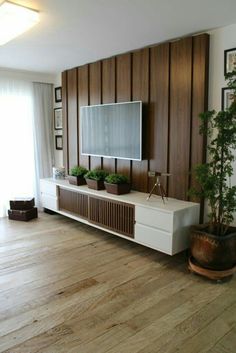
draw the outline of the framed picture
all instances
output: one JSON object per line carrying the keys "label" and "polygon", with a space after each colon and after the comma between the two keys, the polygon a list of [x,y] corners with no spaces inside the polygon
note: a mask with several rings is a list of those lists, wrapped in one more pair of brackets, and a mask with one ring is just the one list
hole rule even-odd
{"label": "framed picture", "polygon": [[63,148],[63,136],[61,135],[56,135],[55,138],[55,144],[56,150],[62,150]]}
{"label": "framed picture", "polygon": [[224,73],[226,76],[226,74],[231,72],[235,70],[236,70],[236,48],[232,48],[234,49],[229,49],[224,51]]}
{"label": "framed picture", "polygon": [[224,87],[226,88],[222,88],[222,110],[225,110],[229,108],[232,103],[234,99],[234,94],[233,96],[234,91],[233,90],[228,88],[229,87]]}
{"label": "framed picture", "polygon": [[59,130],[62,129],[63,125],[62,118],[62,108],[54,108],[54,128],[55,130]]}
{"label": "framed picture", "polygon": [[55,90],[55,102],[58,103],[62,101],[62,88],[60,87],[56,87]]}

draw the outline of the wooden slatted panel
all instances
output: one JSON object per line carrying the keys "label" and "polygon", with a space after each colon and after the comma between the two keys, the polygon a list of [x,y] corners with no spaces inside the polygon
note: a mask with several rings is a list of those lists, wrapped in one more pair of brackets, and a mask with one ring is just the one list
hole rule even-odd
{"label": "wooden slatted panel", "polygon": [[148,170],[148,162],[147,158],[148,154],[148,130],[147,130],[149,91],[149,49],[147,48],[134,52],[132,58],[132,100],[134,101],[141,100],[143,104],[143,160],[139,162],[140,161],[132,161],[132,187],[134,190],[138,190],[142,192],[148,192],[148,178],[147,174]]}
{"label": "wooden slatted panel", "polygon": [[67,103],[68,99],[67,96],[67,71],[66,71],[62,73],[62,102],[63,122],[63,164],[65,168],[67,175],[68,173],[68,120]]}
{"label": "wooden slatted panel", "polygon": [[169,180],[169,196],[174,197],[178,199],[187,200],[187,193],[189,186],[189,171],[190,149],[190,138],[191,116],[191,100],[192,78],[192,38],[190,37],[171,43],[170,82],[170,119],[169,142],[169,170],[172,175]]}
{"label": "wooden slatted panel", "polygon": [[[87,106],[89,102],[88,91],[88,65],[85,65],[78,68],[78,123],[79,125],[80,113],[80,107],[85,106]],[[89,169],[89,157],[84,155],[81,155],[81,149],[79,149],[80,153],[79,158],[79,164],[84,167],[88,169]],[[78,140],[78,145],[80,142],[78,138]]]}
{"label": "wooden slatted panel", "polygon": [[[193,73],[192,96],[192,114],[191,137],[191,149],[190,170],[192,171],[196,165],[200,163],[205,162],[206,158],[206,142],[202,135],[199,134],[199,129],[200,123],[199,114],[202,112],[207,110],[208,106],[208,69],[209,55],[208,51],[209,45],[209,37],[206,33],[193,38]],[[190,175],[190,187],[197,187],[196,183],[194,179],[193,175]],[[195,198],[191,198],[192,201],[200,201]],[[203,210],[203,206],[201,209]]]}
{"label": "wooden slatted panel", "polygon": [[[118,56],[117,55],[116,68],[116,90],[117,102],[126,102],[131,101],[131,76],[132,72],[131,67],[131,55],[130,53],[122,55]],[[117,159],[117,173],[121,173],[127,176],[131,181],[132,183],[131,166],[131,162],[127,160],[123,160]]]}
{"label": "wooden slatted panel", "polygon": [[[89,87],[90,105],[102,104],[101,103],[101,62],[99,61],[89,65]],[[90,160],[90,169],[98,169],[102,168],[102,158],[98,157],[92,157],[91,155]],[[93,132],[96,134],[96,131]]]}
{"label": "wooden slatted panel", "polygon": [[[116,62],[115,57],[112,58],[103,60],[102,63],[102,102],[103,104],[108,103],[114,103],[115,101],[115,74]],[[108,171],[108,172],[113,173],[115,172],[115,168],[116,162],[114,158],[103,158],[103,168]]]}
{"label": "wooden slatted panel", "polygon": [[[193,37],[193,48],[191,44],[192,37],[183,39],[174,43],[166,43],[150,48],[149,74],[150,101],[148,105],[149,134],[146,141],[149,145],[149,169],[164,171],[168,170],[174,174],[169,179],[169,195],[181,199],[187,199],[187,192],[190,184],[194,184],[189,174],[189,170],[199,159],[204,162],[204,141],[199,140],[197,133],[198,127],[197,115],[202,104],[207,108],[207,92],[208,40],[209,36],[205,34]],[[146,68],[140,68],[139,54],[129,53],[78,68],[78,106],[98,103],[113,100],[114,94],[113,88],[115,83],[115,96],[118,102],[135,100],[137,94],[145,90],[141,83],[139,88],[140,71],[146,73]],[[68,150],[67,146],[75,131],[68,132],[67,120],[68,114],[68,97],[67,77],[70,70],[62,75],[64,143],[63,153],[66,170],[69,161]],[[116,171],[125,174],[132,179],[132,168],[134,176],[134,184],[138,191],[143,191],[143,180],[139,187],[139,174],[134,163],[123,160],[117,160]],[[79,163],[90,169],[90,157],[79,154]],[[104,167],[114,172],[114,164],[110,165],[110,161],[104,159]],[[153,184],[153,180],[149,178],[149,191]],[[96,167],[95,159],[92,159],[92,168]],[[114,61],[115,63],[115,80],[114,77]],[[141,181],[143,177],[143,171],[141,171]],[[102,162],[97,164],[102,167]],[[140,82],[145,82],[142,78]]]}
{"label": "wooden slatted panel", "polygon": [[89,221],[124,235],[134,238],[134,206],[129,204],[108,200],[103,199],[94,197],[89,197]]}
{"label": "wooden slatted panel", "polygon": [[68,71],[67,76],[67,94],[68,98],[67,102],[68,118],[68,136],[71,136],[68,140],[69,166],[68,164],[69,169],[76,165],[78,165],[78,141],[77,124],[78,120],[77,115],[77,69],[73,69]]}
{"label": "wooden slatted panel", "polygon": [[68,211],[74,214],[87,219],[88,217],[88,196],[81,193],[75,192],[61,188],[59,188],[59,209],[63,211]]}
{"label": "wooden slatted panel", "polygon": [[[149,170],[154,171],[167,172],[168,166],[168,142],[169,110],[169,47],[170,47],[169,43],[165,43],[152,48],[151,47],[150,58],[150,96],[149,119],[149,138],[148,136],[150,154],[149,155],[150,160],[149,165]],[[156,178],[149,178],[149,192],[154,184]],[[162,178],[162,182],[165,189],[167,192],[167,178]],[[156,188],[153,193],[158,193]]]}

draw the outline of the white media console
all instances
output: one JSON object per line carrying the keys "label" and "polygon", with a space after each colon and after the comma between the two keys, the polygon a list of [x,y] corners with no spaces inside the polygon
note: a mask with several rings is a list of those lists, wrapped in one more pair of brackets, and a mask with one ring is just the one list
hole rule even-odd
{"label": "white media console", "polygon": [[116,196],[118,195],[109,194],[105,191],[98,191],[90,189],[86,186],[77,186],[71,185],[67,180],[45,179],[40,180],[41,190],[41,198],[43,207],[86,224],[90,225],[135,242],[170,255],[173,255],[186,249],[189,245],[189,226],[195,224],[199,223],[200,204],[178,200],[169,198],[164,204],[159,196],[154,195],[147,201],[148,194],[132,191],[128,194]]}

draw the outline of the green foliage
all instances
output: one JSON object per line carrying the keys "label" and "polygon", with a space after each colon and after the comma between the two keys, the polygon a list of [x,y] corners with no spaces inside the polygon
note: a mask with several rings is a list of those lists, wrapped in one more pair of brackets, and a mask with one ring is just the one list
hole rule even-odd
{"label": "green foliage", "polygon": [[84,177],[84,175],[88,172],[87,169],[81,166],[74,166],[74,167],[70,169],[70,174],[71,176]]}
{"label": "green foliage", "polygon": [[90,171],[85,174],[85,178],[99,181],[104,181],[108,174],[106,171],[102,170],[92,170]]}
{"label": "green foliage", "polygon": [[216,111],[210,111],[200,114],[201,124],[200,133],[206,136],[209,140],[207,148],[208,150],[208,163],[196,166],[195,171],[195,177],[199,187],[190,190],[190,194],[194,195],[198,197],[207,199],[210,207],[209,219],[210,221],[210,231],[214,234],[221,236],[225,235],[230,224],[233,220],[233,214],[236,210],[236,186],[231,186],[230,178],[233,174],[233,169],[232,164],[235,159],[233,151],[236,147],[236,70],[231,73],[227,74],[226,78],[228,81],[228,88],[232,89],[234,100],[230,107],[224,111],[214,112]]}
{"label": "green foliage", "polygon": [[114,184],[124,184],[128,183],[128,178],[126,176],[119,174],[111,174],[107,176],[105,180],[107,183]]}

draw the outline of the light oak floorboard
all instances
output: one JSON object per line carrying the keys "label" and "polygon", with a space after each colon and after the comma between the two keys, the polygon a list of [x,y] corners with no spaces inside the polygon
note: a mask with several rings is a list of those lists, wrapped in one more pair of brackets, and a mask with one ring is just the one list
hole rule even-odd
{"label": "light oak floorboard", "polygon": [[48,215],[40,213],[38,219],[27,223],[0,219],[0,353],[118,353],[122,352],[133,353],[235,353],[236,337],[236,283],[235,278],[228,282],[217,284],[188,273],[185,253],[171,257],[69,219],[59,215]]}

